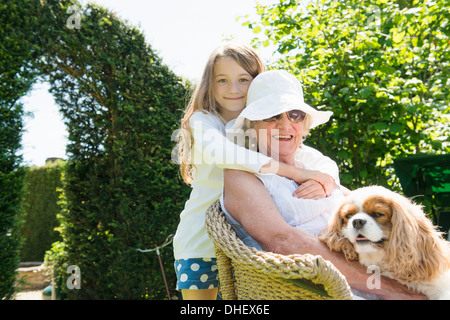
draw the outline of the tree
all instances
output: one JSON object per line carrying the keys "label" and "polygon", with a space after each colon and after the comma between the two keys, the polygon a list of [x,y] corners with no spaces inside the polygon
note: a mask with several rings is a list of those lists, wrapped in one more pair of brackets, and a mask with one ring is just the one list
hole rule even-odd
{"label": "tree", "polygon": [[[94,4],[83,7],[76,1],[60,0],[10,0],[0,5],[0,16],[2,40],[0,44],[0,237],[0,298],[11,297],[20,244],[20,209],[23,192],[23,171],[19,151],[23,111],[18,101],[38,79],[47,81],[63,115],[69,133],[68,158],[63,175],[63,190],[60,203],[62,210],[59,214],[61,241],[54,244],[46,256],[50,265],[54,267],[61,295],[70,299],[161,299],[167,296],[156,254],[143,254],[136,249],[153,248],[163,243],[170,234],[175,232],[179,215],[190,190],[179,178],[177,166],[171,162],[171,154],[174,143],[171,139],[172,133],[176,129],[190,91],[190,83],[173,74],[146,42],[142,33],[107,10]],[[160,252],[170,287],[175,288],[172,251],[167,247]],[[72,290],[66,283],[68,266],[78,266],[81,273],[81,290]]]}
{"label": "tree", "polygon": [[[109,11],[94,4],[83,7],[74,1],[48,1],[39,10],[38,15],[45,24],[40,31],[39,46],[44,50],[39,67],[50,83],[52,92],[65,119],[69,135],[68,160],[65,173],[60,232],[63,240],[58,249],[64,257],[64,269],[71,264],[80,267],[82,280],[81,291],[62,288],[70,299],[129,299],[162,298],[166,295],[156,254],[141,254],[137,248],[152,248],[163,243],[168,235],[175,232],[179,214],[190,189],[179,182],[177,166],[170,162],[172,149],[171,134],[177,127],[188,93],[189,84],[171,72],[146,42],[144,36],[140,31],[124,22]],[[169,247],[161,253],[171,287],[174,288],[173,255]],[[72,26],[71,17],[77,19]]]}
{"label": "tree", "polygon": [[398,3],[386,0],[368,1],[346,0],[342,1],[322,0],[308,2],[306,8],[299,0],[281,1],[277,4],[266,6],[257,5],[258,21],[247,21],[243,23],[260,36],[254,39],[254,46],[274,45],[280,57],[270,67],[286,69],[299,77],[303,83],[307,102],[318,109],[334,111],[333,117],[327,124],[313,130],[307,142],[336,160],[341,169],[341,182],[351,188],[372,184],[399,186],[393,174],[393,159],[411,154],[424,153],[447,153],[450,149],[449,126],[450,76],[450,9],[447,1],[403,1]]}
{"label": "tree", "polygon": [[22,213],[21,202],[23,197],[24,171],[21,167],[22,158],[20,152],[23,127],[23,109],[19,99],[29,91],[36,78],[36,70],[32,66],[32,62],[36,55],[36,49],[30,37],[32,33],[32,24],[35,18],[27,15],[27,10],[31,7],[27,1],[0,3],[0,23],[1,27],[0,34],[0,164],[0,299],[13,297],[16,271],[20,261],[19,252],[22,241],[20,233],[22,222]]}

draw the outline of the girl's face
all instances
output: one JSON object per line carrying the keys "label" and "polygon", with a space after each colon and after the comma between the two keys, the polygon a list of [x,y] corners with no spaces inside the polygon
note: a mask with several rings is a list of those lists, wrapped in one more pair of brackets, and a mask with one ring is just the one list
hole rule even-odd
{"label": "girl's face", "polygon": [[283,113],[281,118],[277,121],[273,122],[256,121],[254,128],[257,134],[258,147],[260,152],[281,162],[289,164],[294,164],[295,154],[301,144],[303,135],[303,122],[296,123],[289,120],[286,113]]}
{"label": "girl's face", "polygon": [[247,94],[250,84],[254,78],[246,71],[231,57],[224,57],[215,62],[214,67],[213,82],[214,80],[214,96],[220,107],[220,113],[225,120],[229,121],[237,117],[245,107],[247,98]]}

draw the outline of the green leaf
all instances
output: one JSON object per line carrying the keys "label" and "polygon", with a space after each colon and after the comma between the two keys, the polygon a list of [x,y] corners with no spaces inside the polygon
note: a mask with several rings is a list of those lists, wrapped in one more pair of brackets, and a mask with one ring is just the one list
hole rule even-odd
{"label": "green leaf", "polygon": [[403,31],[399,33],[395,33],[393,37],[393,41],[396,43],[400,43],[403,39],[405,35],[405,33],[407,32]]}
{"label": "green leaf", "polygon": [[302,278],[298,279],[286,279],[284,278],[282,279],[293,284],[299,287],[325,297],[329,297],[329,295],[325,289],[323,285],[315,283],[310,280]]}
{"label": "green leaf", "polygon": [[253,33],[258,34],[256,33],[260,33],[262,29],[260,28],[262,27],[256,26],[257,27],[253,28]]}
{"label": "green leaf", "polygon": [[403,129],[403,125],[400,123],[391,123],[393,124],[389,124],[389,130],[393,133],[398,133],[402,131]]}
{"label": "green leaf", "polygon": [[361,171],[360,169],[359,175],[360,173],[360,177],[364,179],[367,178],[368,174],[367,170],[366,169],[362,169]]}
{"label": "green leaf", "polygon": [[396,70],[395,68],[388,65],[384,65],[380,68],[380,72],[381,71],[384,73],[389,75],[394,73]]}
{"label": "green leaf", "polygon": [[350,88],[349,87],[345,87],[339,90],[342,95],[346,95],[348,92]]}
{"label": "green leaf", "polygon": [[376,122],[378,123],[374,123],[373,126],[376,130],[381,131],[387,129],[388,126],[387,123],[381,122]]}
{"label": "green leaf", "polygon": [[368,98],[371,94],[373,90],[373,87],[371,86],[365,86],[367,87],[363,87],[359,92],[360,95],[364,98]]}
{"label": "green leaf", "polygon": [[349,155],[347,151],[343,150],[339,150],[338,154],[337,154],[340,159],[348,159],[349,157]]}

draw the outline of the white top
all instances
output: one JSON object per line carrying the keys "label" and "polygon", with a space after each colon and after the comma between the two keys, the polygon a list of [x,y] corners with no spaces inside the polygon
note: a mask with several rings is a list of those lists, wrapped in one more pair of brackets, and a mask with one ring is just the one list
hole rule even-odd
{"label": "white top", "polygon": [[344,200],[344,196],[340,190],[335,188],[332,194],[328,197],[315,200],[311,199],[304,199],[293,197],[293,192],[299,187],[294,181],[284,177],[273,174],[259,174],[258,177],[264,184],[271,195],[283,218],[289,225],[304,231],[316,237],[326,228],[329,219],[337,206]]}
{"label": "white top", "polygon": [[242,170],[254,173],[258,173],[263,165],[269,162],[270,158],[264,155],[239,146],[228,140],[225,136],[225,126],[219,118],[210,113],[197,111],[192,116],[189,122],[194,141],[191,152],[192,162],[195,166],[193,177],[191,193],[180,216],[180,221],[173,242],[175,259],[200,258],[210,258],[215,257],[214,246],[207,234],[205,226],[205,212],[221,195],[223,191],[223,177],[225,168]]}
{"label": "white top", "polygon": [[[344,200],[344,196],[340,190],[336,188],[329,197],[316,200],[295,198],[292,193],[299,187],[293,180],[274,174],[257,174],[256,176],[262,181],[269,192],[278,208],[283,219],[290,225],[316,236],[327,226],[330,217],[337,206]],[[296,153],[295,162],[298,167],[302,166],[306,169],[315,170],[330,174],[339,185],[338,168],[335,162],[318,151],[310,147],[303,145]],[[225,209],[223,203],[223,196],[220,199],[223,210],[228,221],[236,232],[239,238],[241,238],[245,244],[261,250],[260,246],[247,232]]]}
{"label": "white top", "polygon": [[336,163],[330,158],[324,155],[319,151],[311,147],[303,145],[297,151],[295,157],[295,163],[297,167],[302,167],[302,165],[305,169],[316,170],[328,174],[334,179],[336,184],[338,185],[340,184],[339,173],[339,169]]}

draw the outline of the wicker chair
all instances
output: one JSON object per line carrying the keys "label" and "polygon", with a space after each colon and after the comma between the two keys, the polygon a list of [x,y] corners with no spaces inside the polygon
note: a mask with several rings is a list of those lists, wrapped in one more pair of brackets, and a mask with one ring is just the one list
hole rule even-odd
{"label": "wicker chair", "polygon": [[246,246],[238,237],[226,220],[221,208],[219,200],[206,211],[206,227],[210,237],[214,242],[219,274],[220,284],[223,300],[290,300],[294,299],[309,300],[342,299],[352,299],[352,294],[344,276],[339,272],[333,264],[325,260],[320,256],[306,255],[282,255],[258,250],[255,248]]}

